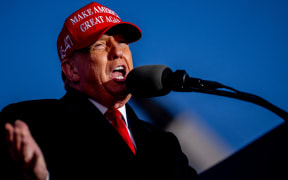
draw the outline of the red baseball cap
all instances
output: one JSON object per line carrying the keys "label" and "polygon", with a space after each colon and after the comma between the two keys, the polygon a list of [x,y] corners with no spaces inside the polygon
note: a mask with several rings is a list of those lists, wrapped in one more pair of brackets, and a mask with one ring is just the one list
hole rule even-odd
{"label": "red baseball cap", "polygon": [[142,35],[141,29],[135,25],[131,23],[127,22],[123,22],[117,14],[112,10],[96,2],[92,2],[78,10],[72,14],[66,19],[62,29],[58,37],[57,44],[58,54],[61,61],[67,57],[71,56],[74,50],[85,48],[87,47],[96,41],[104,34],[109,30],[113,28],[118,32],[124,35],[129,44],[140,39]]}

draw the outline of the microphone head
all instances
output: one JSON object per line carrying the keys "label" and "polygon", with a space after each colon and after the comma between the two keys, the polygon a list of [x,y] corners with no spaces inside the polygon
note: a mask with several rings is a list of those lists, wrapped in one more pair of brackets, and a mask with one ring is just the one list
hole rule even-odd
{"label": "microphone head", "polygon": [[130,72],[128,74],[126,80],[126,86],[128,90],[133,96],[138,97],[151,97],[162,96],[168,94],[171,90],[171,88],[169,88],[169,80],[168,76],[169,76],[173,73],[171,69],[168,67],[164,65],[146,65],[144,66],[140,66],[135,68]]}

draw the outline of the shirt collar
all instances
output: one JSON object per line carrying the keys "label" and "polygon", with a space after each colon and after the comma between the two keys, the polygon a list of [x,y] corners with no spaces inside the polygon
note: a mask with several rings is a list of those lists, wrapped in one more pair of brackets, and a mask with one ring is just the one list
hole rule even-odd
{"label": "shirt collar", "polygon": [[[91,103],[92,101],[92,104],[98,108],[100,112],[104,115],[108,108],[101,104],[90,98],[88,98]],[[128,126],[127,118],[126,109],[125,105],[119,108],[118,109],[122,115],[124,119],[126,125]]]}

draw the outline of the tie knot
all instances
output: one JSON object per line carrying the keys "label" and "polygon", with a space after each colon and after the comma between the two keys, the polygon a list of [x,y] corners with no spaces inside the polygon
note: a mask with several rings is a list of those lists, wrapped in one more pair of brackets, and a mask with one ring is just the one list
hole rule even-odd
{"label": "tie knot", "polygon": [[111,123],[115,123],[115,121],[120,120],[122,120],[123,122],[122,116],[119,110],[114,108],[113,109],[109,109],[105,112],[105,116]]}

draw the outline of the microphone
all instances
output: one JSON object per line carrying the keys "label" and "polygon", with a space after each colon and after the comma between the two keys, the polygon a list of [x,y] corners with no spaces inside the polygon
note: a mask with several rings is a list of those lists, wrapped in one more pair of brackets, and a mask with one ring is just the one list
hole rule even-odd
{"label": "microphone", "polygon": [[[234,98],[250,102],[261,106],[273,112],[285,120],[286,124],[288,121],[288,113],[283,110],[260,97],[249,93],[242,92],[228,86],[226,86],[214,81],[209,81],[196,78],[192,78],[183,70],[177,70],[174,72],[168,67],[164,65],[146,65],[137,67],[128,73],[126,80],[126,85],[127,89],[133,96],[138,97],[150,97],[163,96],[167,94],[171,91],[188,92],[199,92],[217,95]],[[230,91],[218,90],[218,88],[224,88]]]}
{"label": "microphone", "polygon": [[196,78],[192,78],[183,70],[176,70],[174,73],[168,66],[162,65],[146,65],[144,66],[140,66],[135,68],[130,72],[128,74],[126,80],[126,86],[128,90],[133,96],[138,97],[150,97],[163,96],[168,94],[171,90],[175,91],[184,92],[190,92],[194,89],[199,89],[214,90],[218,88],[222,88],[223,86],[222,84],[212,81],[208,81]]}

